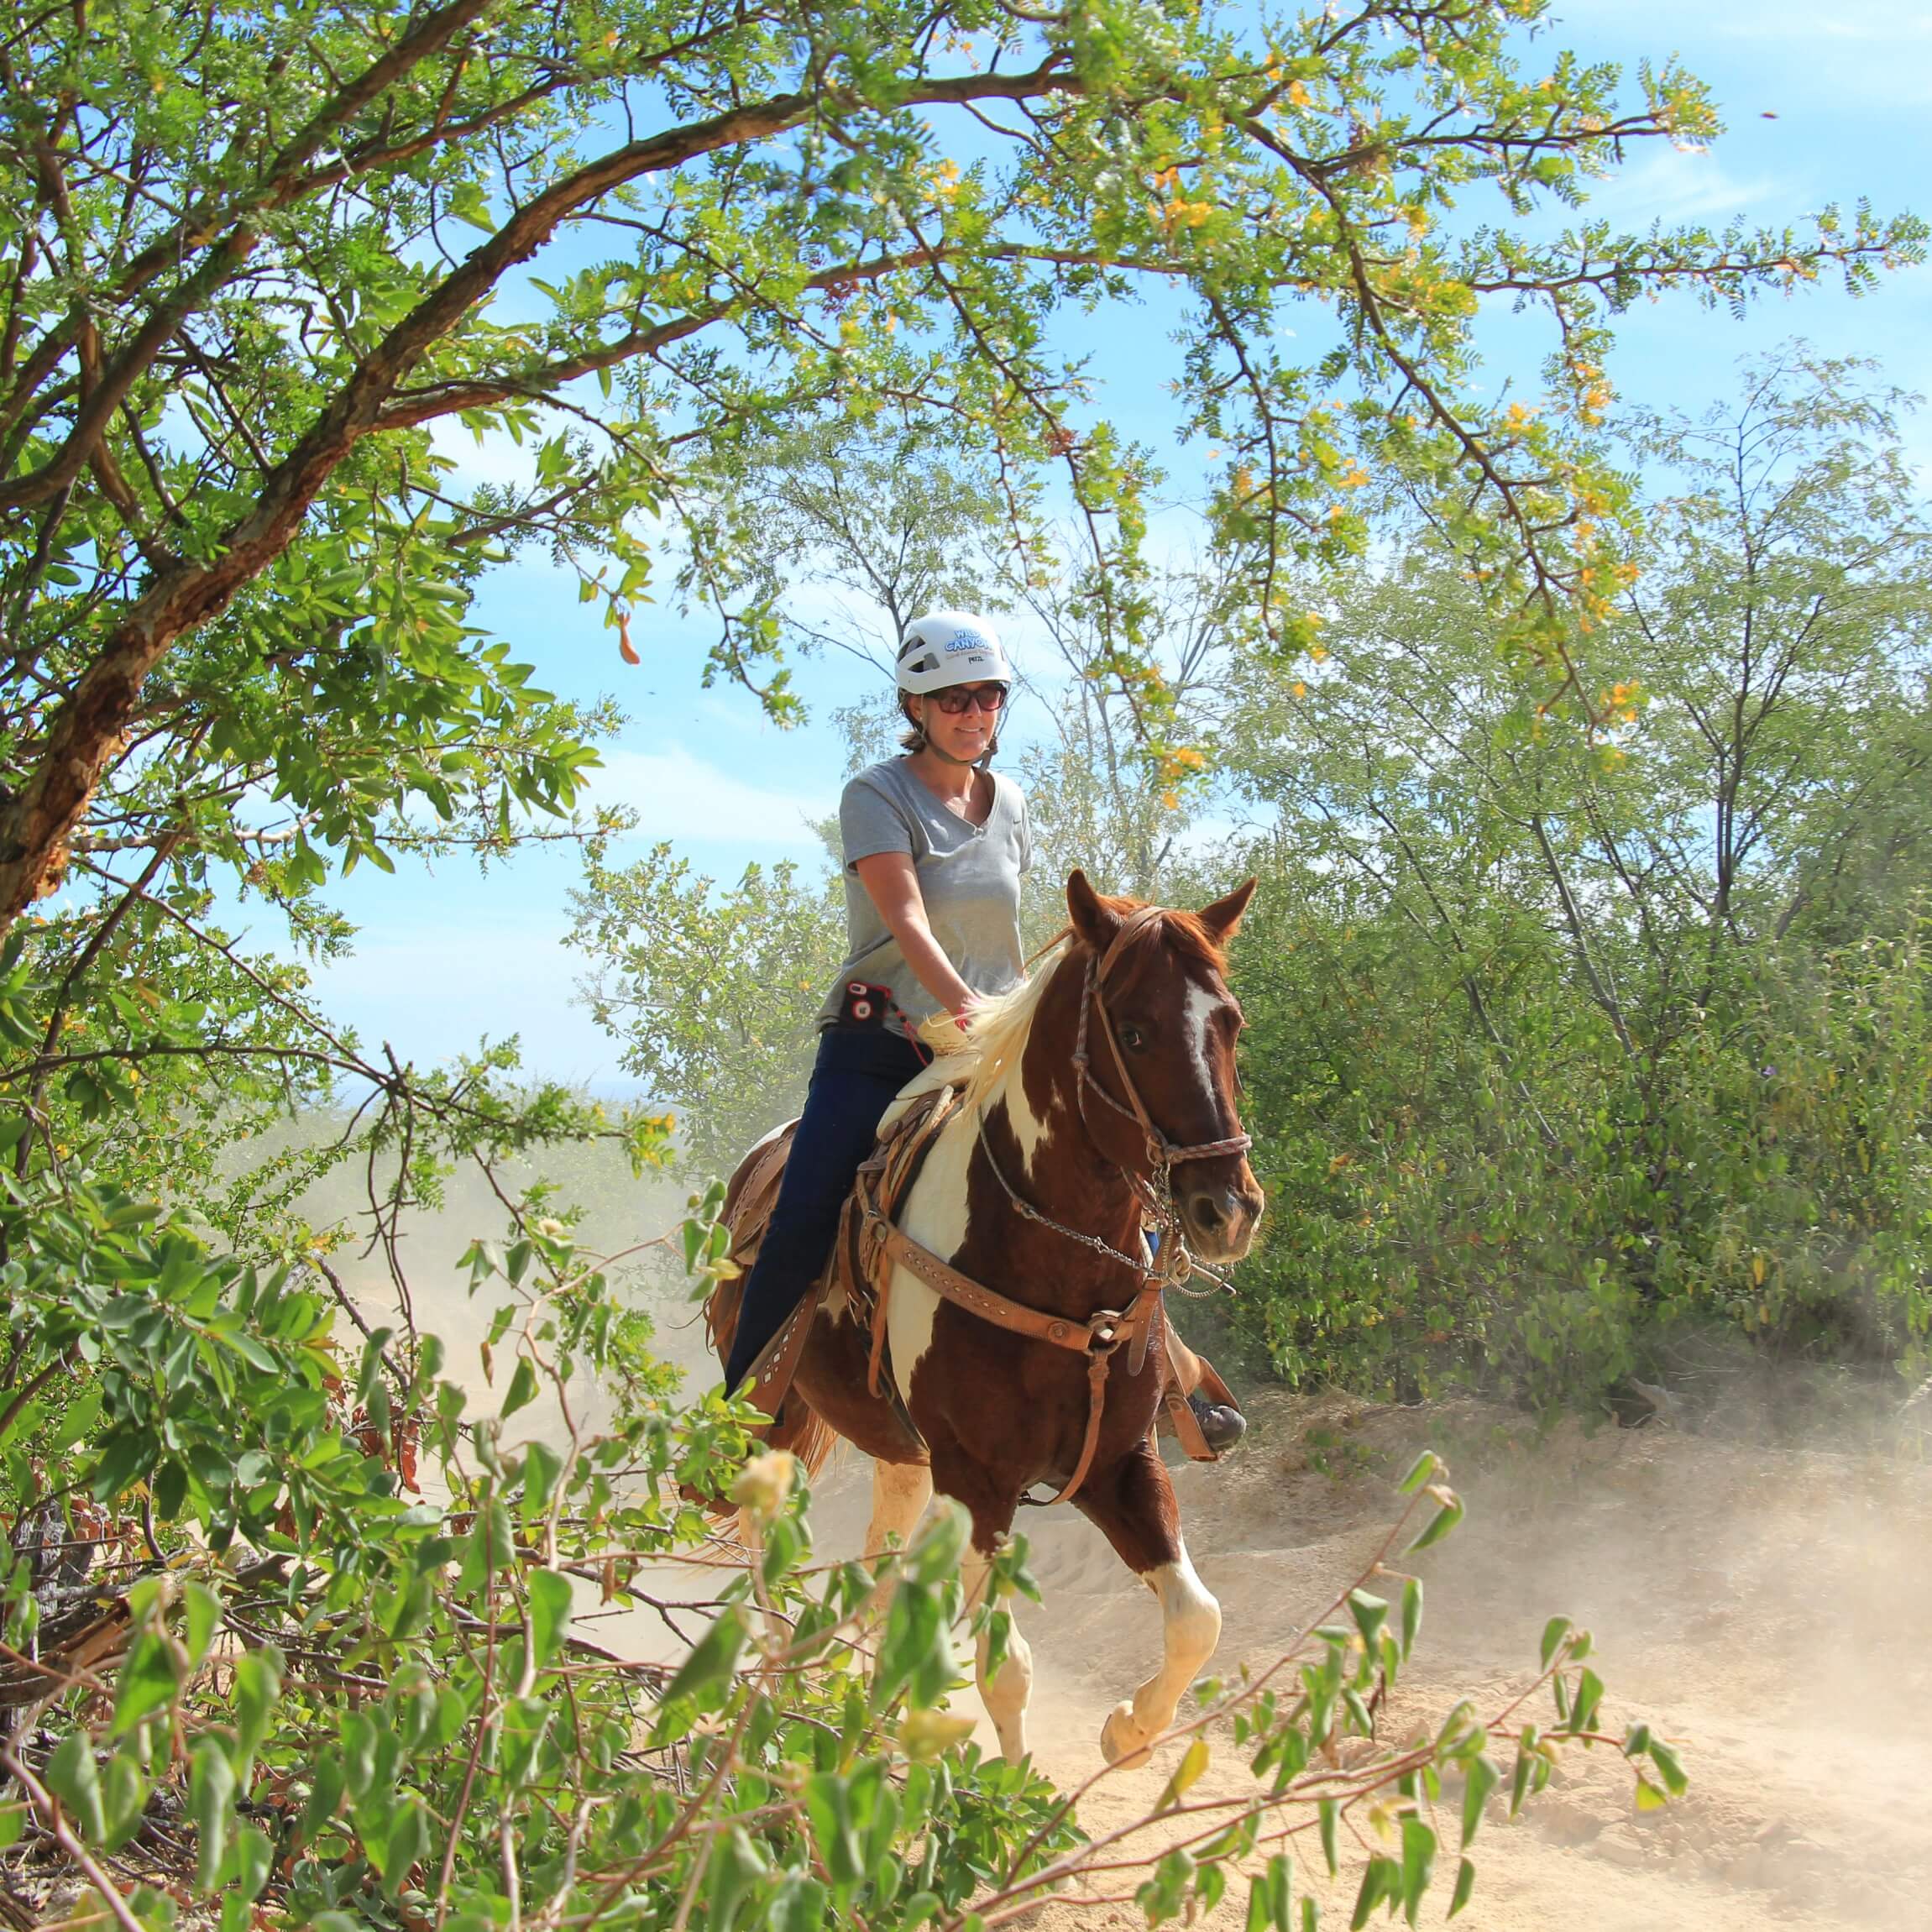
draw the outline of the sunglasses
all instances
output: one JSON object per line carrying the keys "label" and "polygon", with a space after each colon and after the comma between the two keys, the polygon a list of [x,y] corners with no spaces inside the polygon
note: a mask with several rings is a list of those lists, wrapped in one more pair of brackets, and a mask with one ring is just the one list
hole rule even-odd
{"label": "sunglasses", "polygon": [[1003,708],[1008,693],[1006,686],[996,683],[973,688],[952,687],[931,694],[929,700],[949,716],[962,715],[976,704],[983,712],[997,714]]}

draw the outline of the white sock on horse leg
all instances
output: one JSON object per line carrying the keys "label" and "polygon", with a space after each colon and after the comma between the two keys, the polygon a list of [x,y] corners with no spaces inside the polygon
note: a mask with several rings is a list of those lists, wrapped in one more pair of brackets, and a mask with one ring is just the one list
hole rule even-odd
{"label": "white sock on horse leg", "polygon": [[1132,1699],[1117,1706],[1102,1729],[1102,1750],[1111,1762],[1135,1757],[1173,1723],[1181,1699],[1217,1646],[1222,1620],[1218,1603],[1204,1588],[1182,1545],[1176,1561],[1144,1573],[1142,1578],[1156,1596],[1162,1610],[1164,1654],[1162,1667],[1139,1687]]}
{"label": "white sock on horse leg", "polygon": [[[1008,1762],[1017,1762],[1026,1755],[1025,1720],[1034,1676],[1031,1652],[1014,1618],[1011,1619],[1006,1651],[997,1671],[987,1676],[991,1636],[982,1633],[976,1646],[976,1677],[980,1694],[999,1741],[1002,1756]],[[969,1615],[975,1610],[984,1591],[991,1565],[990,1559],[969,1546],[962,1562],[961,1573],[965,1606]]]}

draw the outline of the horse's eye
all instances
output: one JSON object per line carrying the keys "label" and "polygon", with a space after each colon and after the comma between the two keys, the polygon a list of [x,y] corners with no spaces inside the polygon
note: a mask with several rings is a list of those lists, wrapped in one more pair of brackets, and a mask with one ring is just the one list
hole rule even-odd
{"label": "horse's eye", "polygon": [[1146,1042],[1144,1032],[1139,1027],[1130,1023],[1123,1025],[1120,1030],[1121,1043],[1129,1050],[1138,1052],[1144,1048]]}

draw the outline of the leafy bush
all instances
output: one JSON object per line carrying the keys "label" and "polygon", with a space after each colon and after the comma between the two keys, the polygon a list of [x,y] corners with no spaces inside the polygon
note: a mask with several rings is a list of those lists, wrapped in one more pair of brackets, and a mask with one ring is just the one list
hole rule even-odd
{"label": "leafy bush", "polygon": [[[380,1330],[346,1355],[332,1343],[332,1300],[322,1284],[223,1260],[149,1209],[86,1188],[56,1203],[13,1189],[1,1284],[17,1345],[4,1427],[14,1520],[39,1525],[6,1579],[4,1700],[13,1707],[0,1831],[82,1876],[128,1931],[173,1924],[182,1903],[206,1899],[228,1932],[254,1924],[485,1929],[569,1919],[620,1925],[968,1927],[1098,1869],[1132,1873],[1150,1924],[1249,1882],[1259,1924],[1289,1924],[1288,1843],[1312,1829],[1333,1872],[1344,1819],[1372,1814],[1382,1835],[1362,1872],[1356,1923],[1377,1900],[1413,1914],[1453,1833],[1465,1847],[1513,1750],[1512,1806],[1541,1788],[1562,1748],[1605,1741],[1631,1757],[1642,1804],[1683,1786],[1676,1757],[1641,1726],[1610,1736],[1585,1634],[1552,1621],[1540,1664],[1557,1715],[1541,1729],[1506,1704],[1487,1725],[1462,1704],[1433,1730],[1331,1762],[1340,1740],[1364,1734],[1416,1641],[1422,1592],[1411,1577],[1394,1605],[1357,1584],[1269,1669],[1202,1688],[1170,1777],[1145,1815],[1090,1844],[1076,1805],[1031,1769],[982,1759],[950,1712],[964,1512],[948,1508],[878,1576],[857,1563],[813,1566],[804,1490],[782,1452],[743,1462],[742,1415],[715,1398],[678,1407],[633,1317],[556,1221],[523,1219],[510,1244],[472,1250],[472,1283],[504,1298],[483,1346],[497,1412],[474,1417],[428,1336],[405,1370]],[[1463,1511],[1433,1456],[1421,1458],[1381,1556],[1438,1541]],[[662,1661],[627,1659],[586,1637],[573,1614],[600,1601],[651,1608],[665,1626]],[[1223,1725],[1254,1774],[1240,1797],[1189,1799]],[[998,1649],[1013,1592],[1033,1593],[1018,1545],[1003,1554],[976,1621]],[[725,1548],[695,1497],[726,1487],[741,1505],[747,1551]],[[701,1293],[718,1254],[714,1190],[684,1243]],[[587,1370],[612,1397],[609,1421],[593,1432],[575,1418],[573,1379]],[[507,1425],[547,1396],[560,1422],[543,1436],[513,1442]],[[1465,1857],[1453,1883],[1458,1904],[1474,1881]],[[658,1593],[680,1568],[699,1588]]]}
{"label": "leafy bush", "polygon": [[1929,658],[1932,545],[1887,398],[1858,368],[1790,361],[1752,370],[1737,409],[1645,434],[1644,448],[1690,491],[1656,510],[1652,543],[1611,632],[1575,638],[1614,721],[1596,743],[1553,730],[1479,648],[1486,610],[1480,585],[1431,545],[1337,594],[1306,677],[1256,702],[1239,725],[1236,755],[1249,789],[1279,814],[1254,859],[1265,877],[1236,966],[1250,1020],[1250,1111],[1274,1212],[1267,1253],[1245,1272],[1260,1338],[1284,1373],[1412,1394],[1468,1375],[1548,1405],[1593,1401],[1621,1376],[1660,1373],[1685,1322],[1717,1318],[1778,1349],[1913,1367],[1932,1332],[1932,1168],[1927,1139],[1932,1023],[1927,1003]]}

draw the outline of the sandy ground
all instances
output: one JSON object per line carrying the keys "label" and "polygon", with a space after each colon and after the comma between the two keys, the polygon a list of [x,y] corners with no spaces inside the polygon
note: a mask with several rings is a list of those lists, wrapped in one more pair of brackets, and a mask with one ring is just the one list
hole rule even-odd
{"label": "sandy ground", "polygon": [[[1249,1442],[1224,1466],[1175,1470],[1191,1552],[1226,1616],[1217,1668],[1270,1660],[1372,1558],[1392,1513],[1390,1479],[1423,1440],[1448,1453],[1470,1514],[1457,1534],[1417,1560],[1427,1607],[1415,1665],[1390,1716],[1399,1736],[1466,1697],[1490,1709],[1531,1676],[1543,1620],[1560,1611],[1593,1631],[1610,1730],[1641,1715],[1682,1748],[1693,1788],[1661,1814],[1636,1814],[1627,1767],[1612,1751],[1571,1752],[1550,1788],[1516,1824],[1489,1823],[1478,1838],[1479,1886],[1461,1924],[1500,1931],[1653,1932],[1661,1928],[1932,1928],[1932,1470],[1920,1459],[1768,1447],[1662,1427],[1511,1441],[1507,1418],[1468,1406],[1411,1413],[1276,1398],[1260,1404]],[[1156,1610],[1082,1519],[1057,1509],[1027,1518],[1045,1604],[1023,1611],[1037,1668],[1032,1744],[1043,1768],[1065,1785],[1096,1770],[1100,1720],[1151,1664],[1160,1637]],[[869,1463],[851,1456],[822,1477],[813,1511],[824,1554],[856,1547],[869,1497]],[[1090,1832],[1123,1820],[1150,1804],[1176,1753],[1170,1746],[1152,1769],[1108,1778],[1081,1807]],[[1031,1917],[1042,1931],[1145,1924],[1132,1906],[1055,1900]],[[1199,1794],[1235,1787],[1245,1775],[1223,1739]],[[1326,1924],[1346,1924],[1353,1879],[1342,1898],[1317,1886]],[[1246,1887],[1234,1887],[1210,1924],[1243,1924]],[[1448,1903],[1444,1887],[1423,1918],[1438,1920]]]}
{"label": "sandy ground", "polygon": [[[1549,1789],[1516,1824],[1492,1820],[1478,1837],[1478,1888],[1459,1924],[1510,1932],[1738,1932],[1757,1927],[1932,1932],[1932,1442],[1901,1442],[1896,1424],[1841,1432],[1890,1453],[1779,1443],[1772,1413],[1720,1415],[1709,1428],[1563,1429],[1540,1439],[1510,1412],[1464,1402],[1409,1411],[1273,1394],[1250,1402],[1250,1439],[1223,1466],[1175,1469],[1190,1551],[1226,1618],[1215,1671],[1270,1662],[1370,1561],[1395,1511],[1394,1480],[1424,1442],[1446,1454],[1470,1513],[1456,1534],[1416,1561],[1427,1594],[1422,1636],[1389,1721],[1401,1738],[1466,1697],[1492,1710],[1531,1678],[1545,1619],[1561,1612],[1594,1632],[1609,1731],[1640,1715],[1681,1748],[1693,1786],[1662,1814],[1638,1816],[1620,1757],[1573,1751]],[[1024,1513],[1045,1605],[1020,1606],[1037,1671],[1030,1737],[1039,1763],[1065,1787],[1096,1772],[1102,1717],[1156,1662],[1157,1608],[1077,1513],[1058,1508]],[[845,1450],[817,1484],[811,1514],[821,1556],[856,1553],[869,1507],[871,1463]],[[1107,1778],[1081,1805],[1090,1832],[1124,1822],[1151,1804],[1178,1752],[1168,1746],[1152,1769]],[[1144,1926],[1133,1906],[1055,1900],[1030,1916],[1039,1932]],[[659,1343],[696,1378],[713,1377],[689,1311],[664,1303]],[[590,1633],[636,1654],[655,1654],[664,1638],[654,1620],[633,1615],[592,1625]],[[1224,1736],[1197,1795],[1242,1788],[1246,1778]],[[1319,1887],[1325,1926],[1346,1925],[1355,1877],[1340,1898]],[[1238,1884],[1209,1924],[1243,1924],[1245,1887]],[[458,1335],[476,1317],[452,1301],[445,1325]],[[1422,1919],[1440,1923],[1446,1882]],[[1319,1859],[1296,1856],[1297,1887]],[[523,1420],[545,1433],[545,1404]]]}

